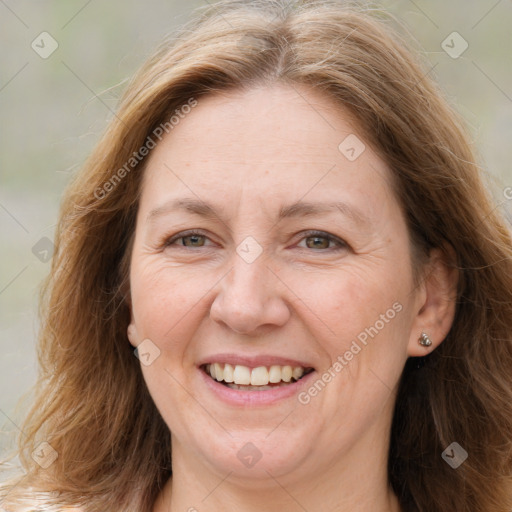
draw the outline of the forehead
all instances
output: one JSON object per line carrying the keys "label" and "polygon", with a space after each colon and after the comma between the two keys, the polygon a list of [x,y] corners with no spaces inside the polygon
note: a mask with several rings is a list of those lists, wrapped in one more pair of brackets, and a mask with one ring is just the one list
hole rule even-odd
{"label": "forehead", "polygon": [[[228,161],[240,161],[249,156],[254,163],[272,156],[281,161],[287,158],[294,161],[304,159],[314,162],[332,162],[339,156],[339,143],[349,135],[356,136],[357,129],[350,113],[335,103],[330,97],[303,85],[274,84],[246,90],[231,90],[218,92],[200,98],[196,107],[188,114],[183,116],[165,139],[153,152],[153,156],[171,148],[177,150],[180,145],[195,146],[193,157],[207,159],[210,152]],[[357,133],[359,140],[365,137]]]}
{"label": "forehead", "polygon": [[180,120],[151,153],[146,166],[143,189],[143,197],[151,195],[151,202],[167,199],[173,194],[177,197],[184,192],[201,197],[206,193],[221,202],[232,194],[236,195],[239,202],[256,201],[262,209],[273,203],[289,203],[290,199],[333,200],[347,196],[366,202],[366,209],[371,210],[391,194],[390,173],[385,164],[371,149],[350,115],[329,97],[305,86],[280,84],[245,90],[233,90],[209,95],[199,99],[197,106]]}

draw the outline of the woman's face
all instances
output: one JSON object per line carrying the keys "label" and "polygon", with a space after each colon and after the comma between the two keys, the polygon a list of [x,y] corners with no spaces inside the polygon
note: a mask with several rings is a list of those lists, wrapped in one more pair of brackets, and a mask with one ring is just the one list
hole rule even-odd
{"label": "woman's face", "polygon": [[132,320],[128,333],[131,343],[139,348],[142,371],[154,401],[172,433],[173,461],[201,470],[258,481],[271,475],[283,480],[342,470],[340,465],[360,468],[352,478],[363,478],[365,466],[385,462],[396,387],[406,360],[421,331],[417,316],[425,296],[414,287],[408,234],[404,218],[390,185],[390,172],[332,100],[304,87],[279,85],[204,97],[151,152],[145,174],[137,220],[130,272]]}

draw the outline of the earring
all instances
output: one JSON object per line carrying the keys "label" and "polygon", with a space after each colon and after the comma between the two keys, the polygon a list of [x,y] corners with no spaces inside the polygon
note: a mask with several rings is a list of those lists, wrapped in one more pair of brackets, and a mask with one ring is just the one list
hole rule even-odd
{"label": "earring", "polygon": [[432,341],[431,339],[426,333],[422,332],[422,333],[418,340],[419,344],[425,347],[429,347],[432,345]]}

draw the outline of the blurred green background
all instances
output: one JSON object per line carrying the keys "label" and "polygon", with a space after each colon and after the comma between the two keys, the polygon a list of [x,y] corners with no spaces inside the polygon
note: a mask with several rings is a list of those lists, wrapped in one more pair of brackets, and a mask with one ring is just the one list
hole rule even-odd
{"label": "blurred green background", "polygon": [[[15,410],[16,401],[34,384],[37,370],[35,357],[38,287],[48,270],[57,211],[63,189],[96,143],[112,115],[126,82],[164,35],[186,21],[194,7],[206,5],[204,0],[152,2],[82,0],[58,1],[0,0],[0,30],[2,42],[0,57],[0,108],[2,124],[0,146],[0,220],[2,243],[0,274],[0,421],[5,431],[16,430],[25,409]],[[502,191],[512,184],[512,0],[428,0],[384,0],[375,4],[397,16],[427,54],[432,70],[449,101],[466,119],[500,209],[511,219],[511,200],[506,200]],[[458,58],[449,57],[440,44],[455,30],[468,42],[468,49]],[[39,55],[50,51],[52,41],[41,32],[48,32],[59,46],[47,59]],[[5,446],[6,433],[0,437],[0,446]]]}

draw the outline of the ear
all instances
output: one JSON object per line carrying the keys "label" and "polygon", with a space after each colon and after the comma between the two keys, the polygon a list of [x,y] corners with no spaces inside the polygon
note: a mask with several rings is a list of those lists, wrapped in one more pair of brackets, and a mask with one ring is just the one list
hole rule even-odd
{"label": "ear", "polygon": [[139,338],[137,334],[137,330],[134,323],[132,318],[129,325],[128,324],[127,333],[128,340],[129,340],[131,345],[135,348],[138,346],[139,342],[138,340]]}
{"label": "ear", "polygon": [[131,255],[135,236],[132,232],[120,264],[119,273],[123,278],[119,289],[122,299],[128,307],[130,312],[130,323],[127,329],[127,336],[132,346],[136,348],[138,344],[138,337],[133,316],[133,309],[131,297],[130,276],[130,267]]}
{"label": "ear", "polygon": [[[421,285],[421,293],[417,294],[419,301],[417,308],[417,314],[413,322],[407,353],[411,357],[419,357],[424,356],[437,348],[444,340],[451,328],[455,316],[458,276],[458,271],[455,265],[456,258],[453,249],[447,246],[442,249],[437,248],[431,250],[428,263],[426,264],[425,273]],[[432,341],[432,345],[428,347],[420,345],[418,340],[422,333],[427,334]]]}

